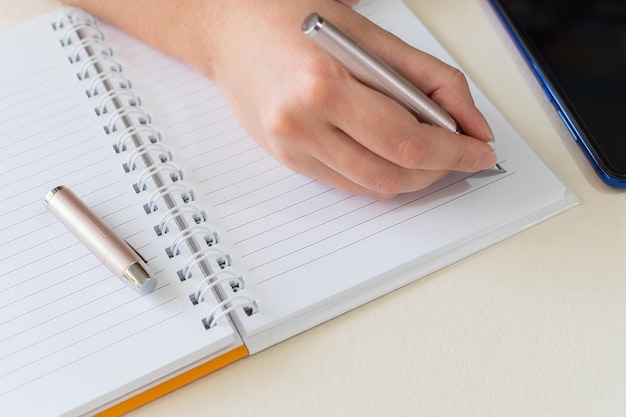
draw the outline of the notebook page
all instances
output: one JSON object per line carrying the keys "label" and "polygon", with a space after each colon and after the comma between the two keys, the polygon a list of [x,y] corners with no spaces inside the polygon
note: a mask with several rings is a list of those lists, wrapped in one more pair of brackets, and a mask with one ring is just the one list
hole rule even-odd
{"label": "notebook page", "polygon": [[[384,290],[370,290],[401,273],[411,271],[406,283],[506,237],[562,209],[572,202],[561,203],[567,191],[481,93],[472,85],[476,102],[491,123],[498,141],[495,147],[507,172],[487,171],[475,174],[455,173],[424,191],[403,195],[385,202],[343,193],[315,180],[292,172],[263,151],[238,124],[217,87],[183,65],[137,43],[120,52],[130,62],[144,99],[159,122],[165,137],[177,156],[184,161],[185,173],[204,205],[238,268],[246,281],[247,293],[258,301],[258,312],[248,317],[238,311],[247,345],[255,351],[359,304],[357,294],[371,291],[361,302],[397,287],[400,281],[387,285]],[[455,63],[402,1],[364,0],[358,6],[359,11],[412,44],[450,63]],[[317,319],[281,333],[276,328],[289,327],[294,320],[304,320],[310,314],[317,314]]]}
{"label": "notebook page", "polygon": [[[233,346],[236,339],[232,328],[226,322],[208,330],[200,322],[206,308],[193,306],[188,297],[195,283],[180,283],[176,271],[182,267],[178,259],[171,260],[164,253],[171,237],[157,237],[153,229],[155,219],[146,215],[142,207],[145,197],[136,194],[130,186],[137,174],[124,172],[122,165],[129,154],[117,155],[93,110],[94,100],[88,100],[51,26],[58,13],[52,13],[0,34],[3,64],[0,68],[0,229],[0,407],[4,415],[52,415],[85,413],[202,359],[206,359]],[[159,281],[157,290],[141,297],[115,277],[47,212],[44,202],[46,192],[61,184],[70,187],[109,225],[147,258],[149,266]]]}

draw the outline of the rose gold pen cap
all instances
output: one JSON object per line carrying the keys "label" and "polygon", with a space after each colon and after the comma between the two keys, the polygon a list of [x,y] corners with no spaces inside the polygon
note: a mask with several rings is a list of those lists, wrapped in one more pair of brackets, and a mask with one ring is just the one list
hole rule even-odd
{"label": "rose gold pen cap", "polygon": [[156,286],[157,280],[153,276],[141,256],[126,242],[118,236],[87,206],[69,189],[63,186],[57,186],[46,195],[45,200],[48,210],[77,238],[112,272],[132,288],[142,294],[152,291]]}

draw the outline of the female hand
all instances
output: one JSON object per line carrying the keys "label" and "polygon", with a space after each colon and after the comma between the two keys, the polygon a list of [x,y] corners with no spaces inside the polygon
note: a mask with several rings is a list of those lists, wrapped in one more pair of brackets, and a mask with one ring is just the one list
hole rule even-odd
{"label": "female hand", "polygon": [[[349,192],[369,195],[382,199],[423,188],[446,175],[450,170],[477,171],[493,167],[497,157],[487,143],[494,139],[487,122],[474,105],[465,79],[461,72],[422,52],[411,47],[345,6],[355,1],[313,0],[284,2],[268,0],[230,0],[153,2],[149,0],[122,1],[72,0],[76,4],[186,62],[213,80],[223,91],[240,123],[257,142],[281,162],[293,169]],[[395,101],[359,82],[348,71],[301,32],[301,23],[313,10],[327,18],[380,57],[433,99],[455,119],[465,134],[457,135],[444,129],[421,123]]]}

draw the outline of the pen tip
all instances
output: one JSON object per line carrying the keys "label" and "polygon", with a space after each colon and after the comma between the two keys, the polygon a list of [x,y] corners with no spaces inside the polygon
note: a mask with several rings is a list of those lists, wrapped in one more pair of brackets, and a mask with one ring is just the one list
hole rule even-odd
{"label": "pen tip", "polygon": [[506,173],[507,172],[506,169],[505,169],[500,165],[502,164],[496,163],[495,166],[495,168],[499,171],[503,173]]}

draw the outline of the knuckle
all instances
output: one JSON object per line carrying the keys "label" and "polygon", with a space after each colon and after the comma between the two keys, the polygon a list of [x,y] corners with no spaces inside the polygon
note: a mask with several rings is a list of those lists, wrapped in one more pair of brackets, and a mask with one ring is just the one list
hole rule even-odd
{"label": "knuckle", "polygon": [[403,192],[404,179],[400,172],[396,171],[392,172],[384,173],[373,179],[371,183],[370,188],[380,195],[395,195]]}
{"label": "knuckle", "polygon": [[425,148],[417,141],[415,137],[411,135],[401,139],[398,145],[396,156],[397,162],[400,166],[408,168],[416,168],[422,165],[426,156]]}
{"label": "knuckle", "polygon": [[301,89],[299,98],[304,106],[313,109],[323,109],[335,94],[336,87],[332,81],[335,77],[332,75],[327,73],[327,69],[322,69],[313,71],[306,76]]}
{"label": "knuckle", "polygon": [[268,132],[271,137],[283,138],[287,138],[296,136],[299,129],[299,121],[297,115],[288,103],[281,101],[276,101],[263,113],[264,126],[264,130]]}
{"label": "knuckle", "polygon": [[299,136],[304,129],[303,123],[307,122],[307,117],[324,112],[333,96],[334,89],[328,79],[322,72],[324,70],[313,70],[306,74],[302,74],[295,86],[288,86],[288,91],[275,97],[269,104],[264,112],[265,128],[271,135],[283,138],[293,138]]}
{"label": "knuckle", "polygon": [[457,68],[451,66],[447,66],[447,75],[450,80],[450,83],[458,87],[464,87],[462,88],[468,87],[468,83],[467,79],[465,75],[462,71]]}
{"label": "knuckle", "polygon": [[473,165],[469,159],[469,158],[462,154],[459,154],[452,163],[450,167],[450,169],[455,170],[467,170],[467,167],[472,167]]}

